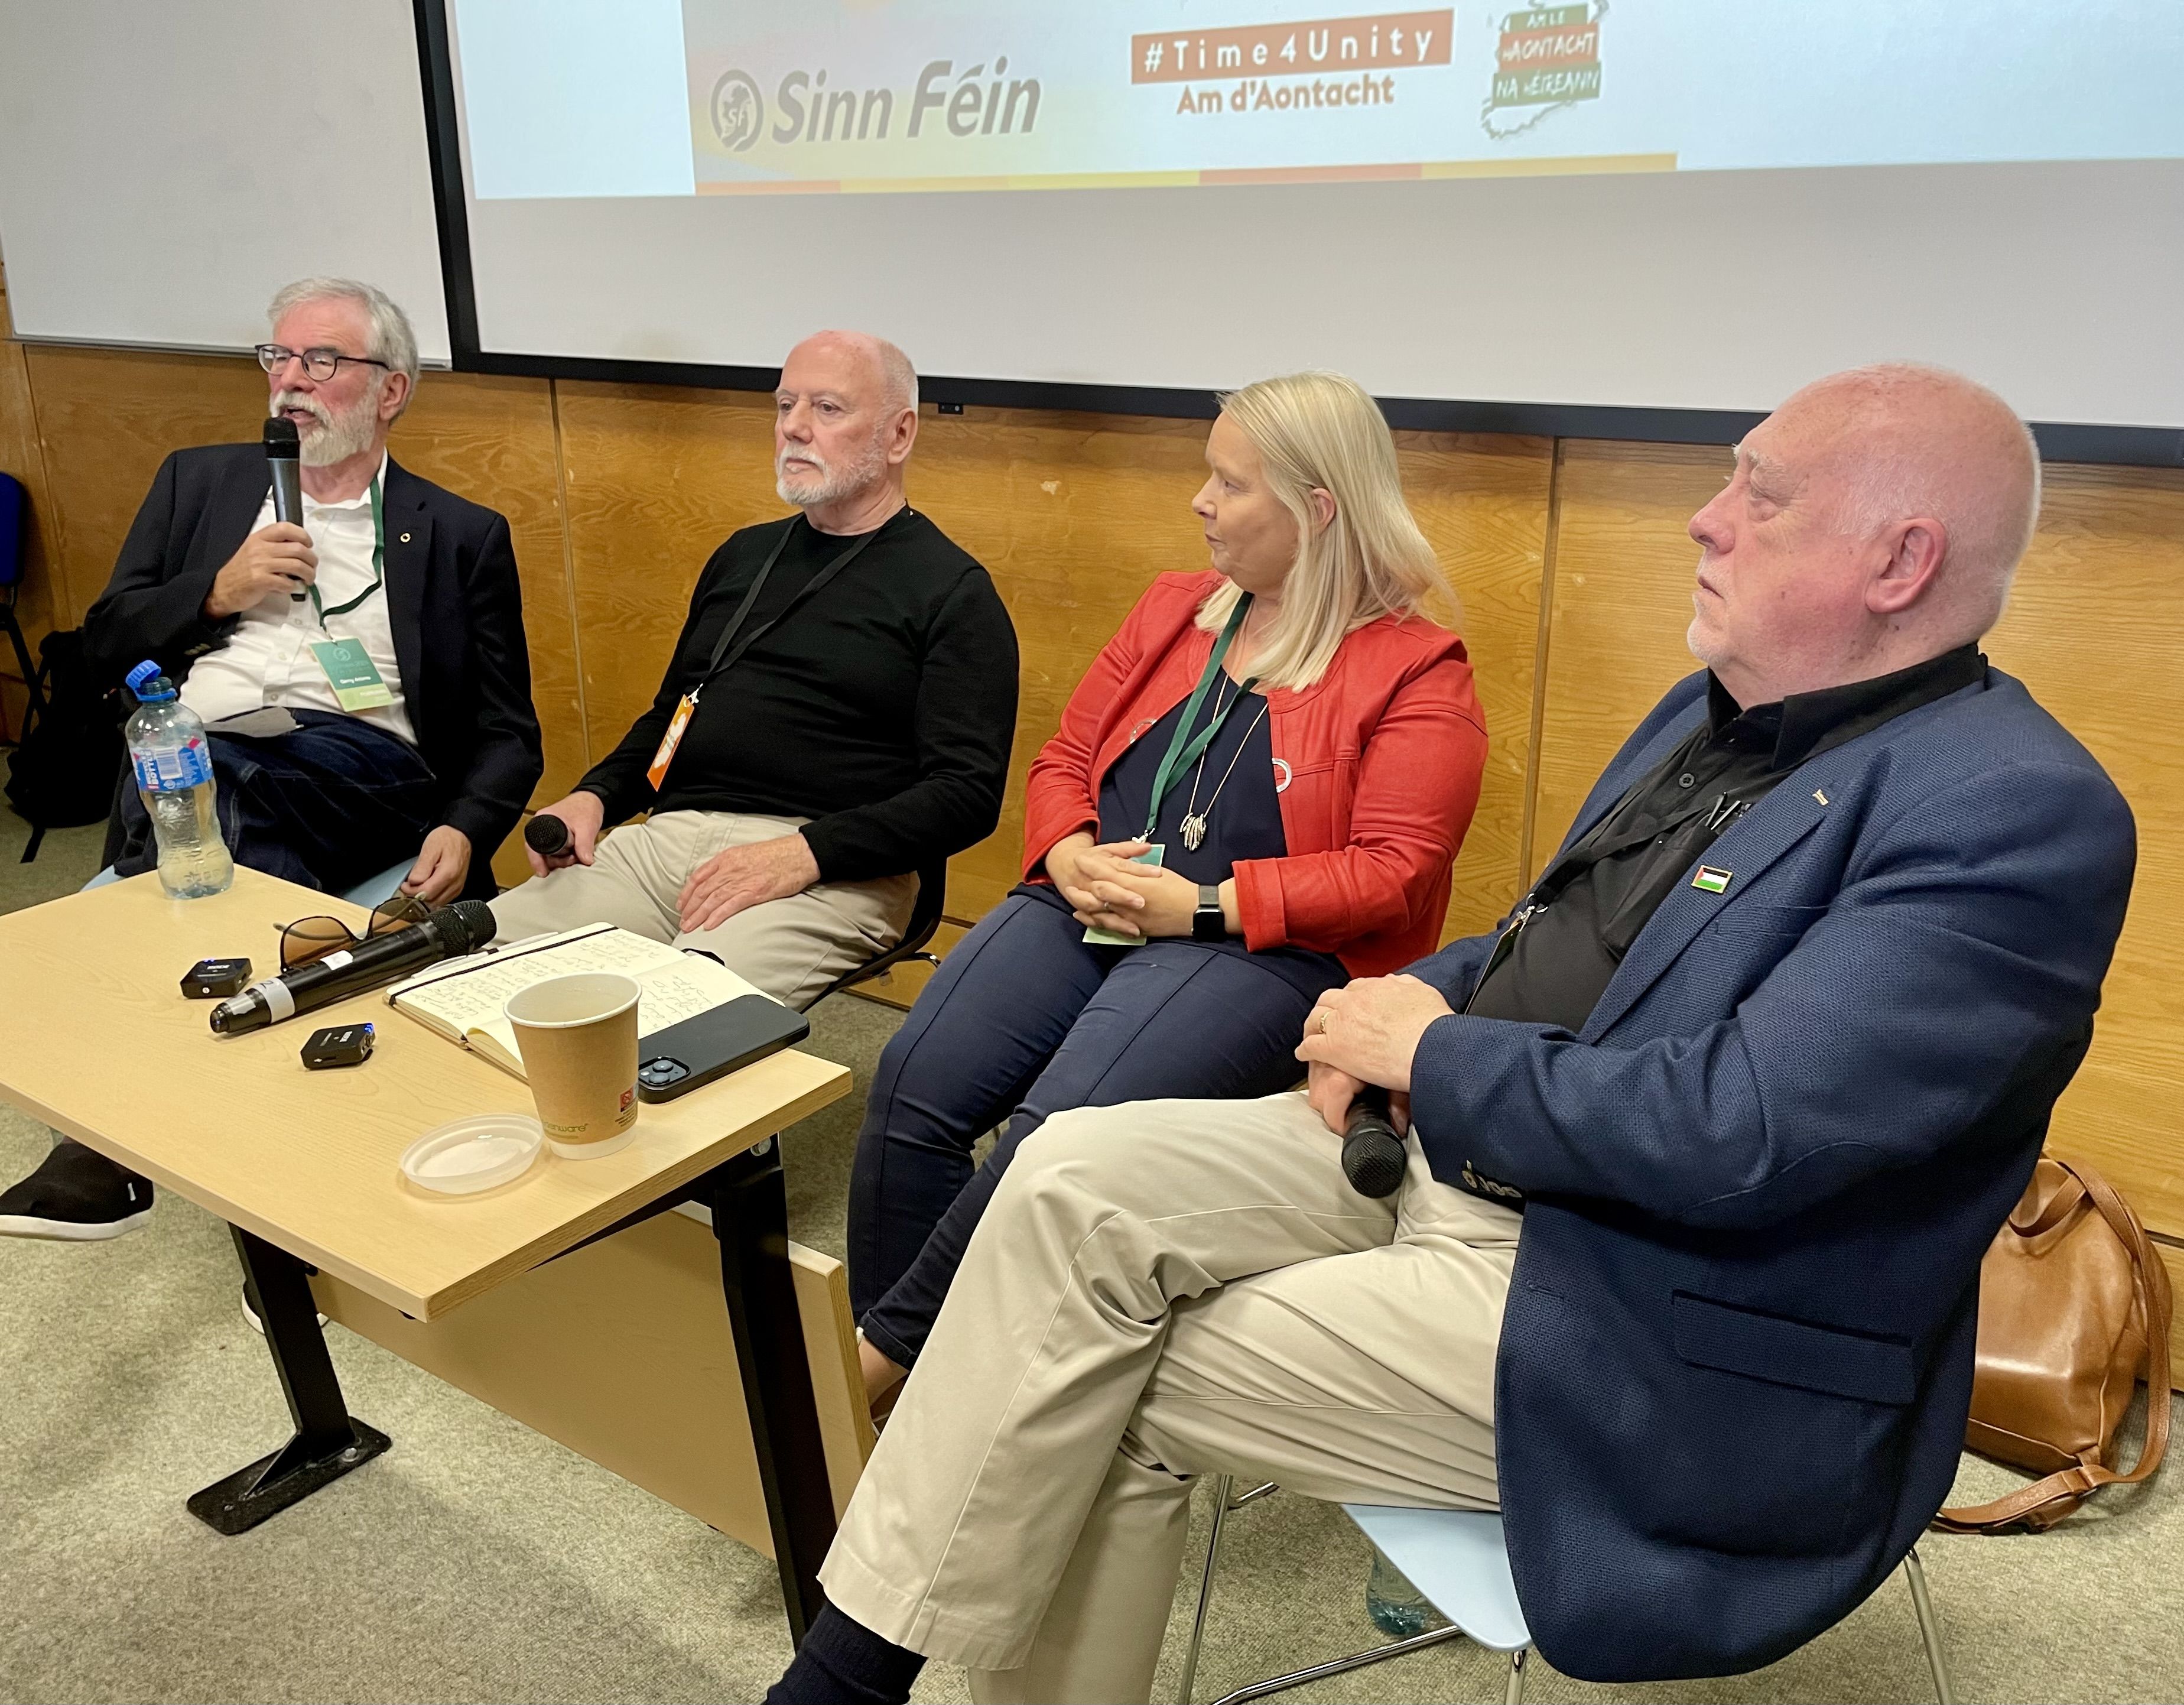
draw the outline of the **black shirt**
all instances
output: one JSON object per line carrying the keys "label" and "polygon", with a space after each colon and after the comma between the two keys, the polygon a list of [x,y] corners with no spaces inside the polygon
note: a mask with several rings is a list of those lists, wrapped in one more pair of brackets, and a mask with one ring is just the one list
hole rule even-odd
{"label": "black shirt", "polygon": [[[803,831],[824,880],[853,880],[916,872],[985,837],[998,822],[1014,728],[1018,660],[1013,625],[984,570],[926,517],[905,507],[870,535],[871,543],[813,597],[796,601],[826,566],[858,539],[820,533],[800,515],[737,532],[707,561],[656,699],[616,749],[577,784],[601,797],[610,824],[641,811],[699,810],[810,817]],[[707,683],[657,794],[645,776],[680,699],[704,679],[716,640],[777,543],[783,549],[741,632],[748,637],[779,618],[732,666]]]}
{"label": "black shirt", "polygon": [[1545,872],[1491,956],[1466,1013],[1581,1030],[1630,947],[1652,915],[1720,833],[1805,761],[1984,678],[1986,660],[1970,644],[1913,667],[1859,683],[1801,694],[1742,711],[1710,675],[1708,719],[1628,791],[1607,815]]}
{"label": "black shirt", "polygon": [[[1228,878],[1240,861],[1284,857],[1289,853],[1280,814],[1266,699],[1256,694],[1235,705],[1236,683],[1223,674],[1204,701],[1190,732],[1201,731],[1219,707],[1228,714],[1200,762],[1186,768],[1163,802],[1153,839],[1163,847],[1162,866],[1200,884],[1217,884]],[[1136,738],[1107,772],[1100,784],[1099,838],[1104,843],[1140,838],[1156,772],[1190,705],[1187,699]],[[1251,954],[1242,940],[1232,937],[1217,943],[1194,943],[1204,950],[1245,954],[1296,986],[1309,1001],[1349,980],[1346,970],[1334,955],[1284,946]],[[1205,818],[1204,837],[1195,852],[1185,845],[1182,820],[1194,811]],[[1068,904],[1050,884],[1027,884],[1017,890],[1068,911]]]}

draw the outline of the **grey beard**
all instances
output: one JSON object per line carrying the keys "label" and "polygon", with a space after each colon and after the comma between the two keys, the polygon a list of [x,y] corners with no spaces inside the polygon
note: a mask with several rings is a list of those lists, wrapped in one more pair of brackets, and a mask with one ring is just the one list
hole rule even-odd
{"label": "grey beard", "polygon": [[376,389],[344,415],[330,410],[315,398],[286,391],[273,398],[270,411],[275,415],[289,407],[302,408],[320,423],[318,431],[300,436],[299,459],[304,466],[327,466],[351,459],[370,449],[376,424]]}
{"label": "grey beard", "polygon": [[831,504],[868,488],[884,473],[884,456],[877,443],[849,465],[824,468],[816,482],[794,487],[777,460],[777,493],[781,500],[803,510]]}

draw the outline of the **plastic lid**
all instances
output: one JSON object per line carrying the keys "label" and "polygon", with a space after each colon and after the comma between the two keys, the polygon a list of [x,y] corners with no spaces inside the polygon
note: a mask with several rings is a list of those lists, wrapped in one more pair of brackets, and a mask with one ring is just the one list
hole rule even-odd
{"label": "plastic lid", "polygon": [[159,665],[153,660],[147,660],[130,670],[125,677],[125,683],[141,702],[149,703],[170,701],[177,696],[176,688],[164,677]]}
{"label": "plastic lid", "polygon": [[520,1177],[533,1165],[543,1146],[543,1128],[537,1119],[520,1113],[477,1115],[447,1124],[415,1140],[403,1154],[398,1163],[401,1174],[417,1188],[441,1195],[460,1195],[487,1190]]}

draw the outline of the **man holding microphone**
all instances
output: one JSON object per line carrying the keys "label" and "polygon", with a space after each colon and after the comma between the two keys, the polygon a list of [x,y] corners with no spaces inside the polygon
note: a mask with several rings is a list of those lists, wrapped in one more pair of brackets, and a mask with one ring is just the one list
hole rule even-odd
{"label": "man holding microphone", "polygon": [[[489,856],[514,826],[543,768],[513,550],[505,519],[412,474],[388,457],[387,436],[413,395],[419,369],[415,339],[403,310],[376,287],[353,281],[316,277],[287,286],[270,304],[271,341],[256,348],[268,376],[270,415],[293,423],[299,443],[302,525],[277,520],[265,449],[255,443],[180,449],[164,462],[123,545],[112,579],[83,623],[89,664],[114,683],[139,660],[155,660],[209,727],[221,832],[236,861],[308,887],[339,894],[407,860],[401,890],[432,905],[493,893]],[[150,1184],[64,1140],[32,1176],[0,1195],[0,1234],[84,1240],[112,1237],[142,1223],[151,1204]],[[123,878],[151,870],[158,856],[149,820],[134,788],[122,787],[106,843],[107,862]]]}

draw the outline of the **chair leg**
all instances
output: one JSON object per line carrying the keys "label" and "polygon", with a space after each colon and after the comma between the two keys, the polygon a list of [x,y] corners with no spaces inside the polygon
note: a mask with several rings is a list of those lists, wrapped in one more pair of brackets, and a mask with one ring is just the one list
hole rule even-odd
{"label": "chair leg", "polygon": [[1225,1474],[1217,1477],[1213,1486],[1213,1509],[1202,1578],[1194,1621],[1182,1668],[1178,1690],[1179,1705],[1191,1705],[1195,1682],[1225,1519],[1229,1508],[1234,1477]]}
{"label": "chair leg", "polygon": [[1939,1705],[1955,1705],[1955,1697],[1923,1568],[1914,1546],[1907,1554],[1904,1565],[1915,1612]]}
{"label": "chair leg", "polygon": [[1524,1690],[1525,1664],[1529,1647],[1522,1647],[1510,1654],[1510,1669],[1505,1688],[1505,1705],[1522,1705]]}

